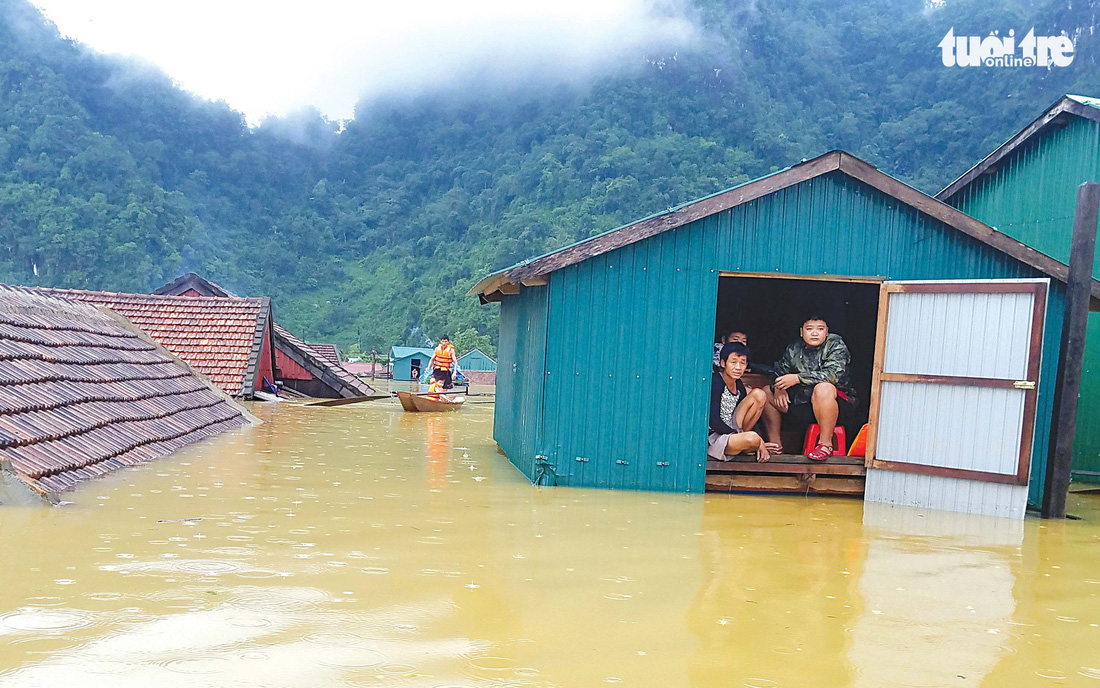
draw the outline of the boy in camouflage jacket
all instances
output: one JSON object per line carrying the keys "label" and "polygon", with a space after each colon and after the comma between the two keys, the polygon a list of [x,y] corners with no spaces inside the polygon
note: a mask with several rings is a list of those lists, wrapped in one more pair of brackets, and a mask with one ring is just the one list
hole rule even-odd
{"label": "boy in camouflage jacket", "polygon": [[815,315],[805,319],[800,330],[801,339],[788,346],[783,356],[775,365],[777,376],[774,386],[774,404],[787,420],[803,426],[816,422],[820,429],[817,446],[807,455],[811,460],[823,461],[833,454],[834,429],[838,423],[843,425],[855,416],[856,400],[849,373],[850,352],[840,335],[829,333],[827,324],[822,317]]}

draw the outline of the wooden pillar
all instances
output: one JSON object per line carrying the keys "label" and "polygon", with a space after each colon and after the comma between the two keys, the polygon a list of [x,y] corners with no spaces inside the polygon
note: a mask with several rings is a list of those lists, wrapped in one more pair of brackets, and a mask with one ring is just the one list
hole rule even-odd
{"label": "wooden pillar", "polygon": [[1087,182],[1078,186],[1076,211],[1073,226],[1065,311],[1061,339],[1061,348],[1055,392],[1054,410],[1042,508],[1043,518],[1064,518],[1071,475],[1077,408],[1082,374],[1086,332],[1091,294],[1094,257],[1100,201],[1100,184]]}
{"label": "wooden pillar", "polygon": [[372,381],[376,379],[375,367],[376,363],[376,350],[372,349],[371,356],[371,377]]}

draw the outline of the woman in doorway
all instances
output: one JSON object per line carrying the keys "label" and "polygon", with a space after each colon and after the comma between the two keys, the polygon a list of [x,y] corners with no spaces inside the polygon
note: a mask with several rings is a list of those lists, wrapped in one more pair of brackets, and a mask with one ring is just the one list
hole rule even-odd
{"label": "woman in doorway", "polygon": [[767,402],[767,397],[762,389],[747,390],[740,378],[748,367],[749,351],[747,346],[738,342],[731,342],[723,345],[719,356],[720,368],[712,377],[709,421],[708,456],[716,460],[725,461],[737,454],[752,452],[760,462],[767,461],[778,449],[778,445],[766,442],[759,434],[751,430],[759,420]]}

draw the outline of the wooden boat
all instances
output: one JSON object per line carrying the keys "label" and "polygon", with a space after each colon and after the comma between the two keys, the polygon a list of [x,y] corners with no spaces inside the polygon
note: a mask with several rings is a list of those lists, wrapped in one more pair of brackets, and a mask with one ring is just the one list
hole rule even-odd
{"label": "wooden boat", "polygon": [[454,401],[447,401],[430,399],[425,395],[419,395],[408,392],[395,392],[404,410],[410,412],[429,412],[456,411],[462,406],[465,401],[465,397],[461,396],[457,397]]}

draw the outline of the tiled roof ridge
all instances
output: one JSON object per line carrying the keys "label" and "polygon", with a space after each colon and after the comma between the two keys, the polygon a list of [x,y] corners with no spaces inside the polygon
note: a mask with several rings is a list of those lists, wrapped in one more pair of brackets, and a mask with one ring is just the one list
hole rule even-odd
{"label": "tiled roof ridge", "polygon": [[[227,406],[228,415],[206,426],[188,429],[172,434],[156,436],[148,436],[142,439],[133,441],[126,445],[118,445],[124,448],[105,453],[99,457],[80,465],[79,468],[87,468],[120,456],[140,447],[154,443],[171,441],[214,424],[231,420],[236,416],[240,418],[242,426],[247,423],[235,410]],[[29,477],[36,479],[47,477],[74,470],[70,467],[58,466],[47,466],[40,471],[29,473]],[[24,456],[20,459],[27,463],[38,464],[33,458]],[[192,410],[198,409],[181,409],[165,417],[165,418]],[[30,444],[27,449],[35,449],[38,445]],[[212,408],[222,402],[219,402],[207,407],[199,408]],[[120,421],[124,422],[143,422],[141,421]]]}
{"label": "tiled roof ridge", "polygon": [[[54,382],[87,383],[101,383],[105,381],[101,378],[80,378],[58,375],[50,375],[33,379],[24,379],[12,382],[7,382],[0,380],[0,387],[16,386],[26,384],[36,384]],[[171,361],[162,361],[154,363],[149,363],[148,366],[159,365],[169,365],[182,371],[178,374],[172,375],[122,377],[114,377],[113,381],[123,382],[146,381],[154,381],[162,379],[176,379],[190,376],[191,372],[184,369]],[[25,361],[34,359],[21,359]],[[64,364],[68,366],[77,364]]]}
{"label": "tiled roof ridge", "polygon": [[[23,343],[51,347],[68,347],[79,346],[89,348],[105,349],[119,351],[144,351],[155,350],[153,346],[135,336],[127,337],[117,337],[112,339],[129,342],[140,345],[139,347],[127,348],[119,346],[114,346],[110,343],[99,343],[92,341],[78,344],[74,341],[62,343],[49,341],[44,338],[33,338],[29,335],[22,335],[0,330],[6,339]],[[27,330],[32,330],[31,326],[0,322],[0,326],[18,327]],[[108,340],[112,338],[91,331],[85,331],[85,333],[103,337]]]}
{"label": "tiled roof ridge", "polygon": [[[17,409],[9,409],[2,412],[7,418],[24,413],[48,411],[64,407],[68,408],[90,403],[127,402],[137,402],[147,399],[172,396],[179,394],[187,394],[208,388],[201,385],[189,390],[162,390],[154,392],[149,392],[138,395],[124,396],[120,394],[111,396],[86,397],[74,400],[60,400],[52,404],[38,404]],[[180,375],[126,380],[129,382],[138,381],[169,380],[193,377],[188,373],[183,371]],[[36,384],[32,383],[16,383],[1,386],[8,387],[15,387],[21,384]]]}
{"label": "tiled roof ridge", "polygon": [[[122,415],[106,420],[94,422],[61,432],[55,432],[37,437],[10,438],[3,436],[11,433],[10,429],[4,427],[4,435],[0,435],[0,449],[11,447],[20,447],[77,437],[92,431],[118,423],[158,420],[182,413],[216,406],[223,403],[222,399],[212,396],[200,403],[183,406],[164,412],[149,413],[142,415]],[[18,420],[19,413],[6,414],[2,417],[10,423]],[[206,392],[205,388],[177,395],[181,397],[200,392]]]}
{"label": "tiled roof ridge", "polygon": [[[92,361],[86,360],[66,359],[58,357],[50,357],[43,354],[27,353],[9,355],[0,359],[0,362],[30,360],[38,360],[51,363],[70,365],[87,365],[118,364],[141,365],[155,365],[164,363],[164,360],[143,361],[126,358],[109,359],[103,358]],[[106,347],[99,347],[109,351],[119,352],[123,350]],[[150,352],[155,352],[155,349],[143,349],[137,351]]]}
{"label": "tiled roof ridge", "polygon": [[[105,333],[100,329],[95,328],[72,321],[72,325],[59,326],[48,321],[44,318],[37,318],[29,314],[19,313],[13,313],[9,311],[0,311],[0,325],[8,325],[14,327],[39,329],[54,332],[77,332],[93,334],[107,338],[116,338],[122,340],[133,340],[142,341],[139,337],[131,333],[122,331],[117,334],[111,334]],[[26,320],[17,320],[5,316],[20,315],[25,316]],[[104,321],[110,320],[104,314]]]}
{"label": "tiled roof ridge", "polygon": [[128,292],[118,292],[67,288],[45,287],[12,287],[16,289],[27,289],[39,293],[46,292],[58,298],[65,298],[64,294],[76,295],[80,294],[115,300],[181,303],[216,303],[223,304],[228,301],[243,302],[251,305],[260,306],[266,301],[268,297],[214,296],[186,296],[162,294],[147,294]]}

